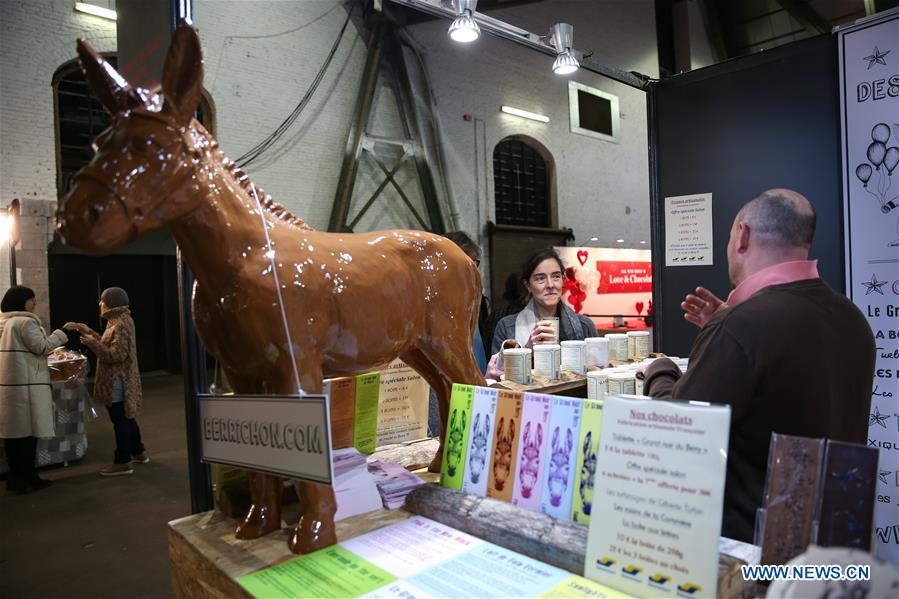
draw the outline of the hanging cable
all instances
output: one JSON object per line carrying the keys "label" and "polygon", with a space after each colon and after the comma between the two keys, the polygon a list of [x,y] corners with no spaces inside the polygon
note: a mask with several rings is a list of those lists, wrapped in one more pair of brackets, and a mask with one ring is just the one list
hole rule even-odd
{"label": "hanging cable", "polygon": [[339,46],[356,5],[352,5],[348,11],[345,21],[331,49],[322,66],[301,100],[284,121],[266,138],[234,161],[242,169],[255,161],[282,137],[295,121],[309,102],[317,89],[329,67]]}

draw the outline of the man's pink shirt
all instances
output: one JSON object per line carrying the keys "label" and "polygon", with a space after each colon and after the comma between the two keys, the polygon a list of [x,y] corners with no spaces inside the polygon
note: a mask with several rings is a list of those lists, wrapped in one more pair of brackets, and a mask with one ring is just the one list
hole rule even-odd
{"label": "man's pink shirt", "polygon": [[767,286],[790,283],[801,280],[814,279],[820,278],[817,267],[817,260],[801,260],[780,263],[761,270],[749,276],[736,287],[728,296],[727,305],[732,306],[744,301]]}

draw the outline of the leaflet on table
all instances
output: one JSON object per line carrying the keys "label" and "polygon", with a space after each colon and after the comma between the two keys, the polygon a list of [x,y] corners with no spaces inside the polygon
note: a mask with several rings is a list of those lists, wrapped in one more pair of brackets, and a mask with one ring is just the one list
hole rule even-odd
{"label": "leaflet on table", "polygon": [[716,596],[719,542],[730,418],[730,407],[694,402],[670,402],[631,397],[611,396],[604,401],[601,441],[597,458],[596,486],[585,560],[585,576],[601,583],[638,596],[654,596],[670,592],[698,596]]}
{"label": "leaflet on table", "polygon": [[541,511],[553,517],[565,520],[570,520],[573,489],[578,455],[576,443],[580,430],[581,422],[582,400],[578,398],[552,396],[550,417],[548,454],[542,482],[543,489],[541,501]]}
{"label": "leaflet on table", "polygon": [[355,389],[355,422],[353,446],[363,453],[374,453],[376,446],[377,425],[378,413],[378,401],[380,381],[380,373],[374,372],[356,376]]}
{"label": "leaflet on table", "polygon": [[522,429],[516,461],[515,477],[512,498],[512,504],[534,511],[539,511],[542,492],[541,481],[547,458],[549,416],[552,396],[533,393],[525,393],[522,411]]}
{"label": "leaflet on table", "polygon": [[453,384],[451,398],[440,480],[442,486],[453,489],[461,489],[465,466],[466,455],[468,447],[472,408],[474,396],[474,387],[470,385]]}
{"label": "leaflet on table", "polygon": [[472,413],[473,417],[469,437],[469,444],[462,490],[480,497],[485,497],[487,488],[488,470],[491,461],[493,441],[495,435],[496,413],[496,407],[498,396],[498,389],[483,387],[475,387]]}
{"label": "leaflet on table", "polygon": [[383,598],[516,597],[568,597],[619,598],[625,595],[565,571],[492,544],[426,518],[416,516],[396,524],[240,578],[238,582],[253,595],[261,597],[379,597]]}

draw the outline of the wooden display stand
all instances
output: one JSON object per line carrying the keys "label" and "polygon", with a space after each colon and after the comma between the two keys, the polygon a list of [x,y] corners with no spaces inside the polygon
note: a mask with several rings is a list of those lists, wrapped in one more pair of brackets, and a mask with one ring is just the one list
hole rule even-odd
{"label": "wooden display stand", "polygon": [[[237,578],[297,557],[287,546],[289,528],[252,540],[242,541],[235,538],[236,520],[213,510],[168,522],[170,564],[173,596],[179,599],[197,599],[231,597],[251,597],[237,581]],[[395,510],[382,509],[372,513],[359,515],[336,523],[338,541],[342,541],[411,517],[411,513],[401,509]]]}

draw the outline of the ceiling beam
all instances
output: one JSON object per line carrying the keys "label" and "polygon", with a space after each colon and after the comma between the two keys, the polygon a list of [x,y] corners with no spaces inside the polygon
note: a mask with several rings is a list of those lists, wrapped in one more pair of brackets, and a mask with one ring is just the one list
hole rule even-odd
{"label": "ceiling beam", "polygon": [[779,5],[794,19],[805,29],[811,33],[816,34],[826,33],[832,30],[831,24],[820,16],[807,2],[800,0],[777,0]]}

